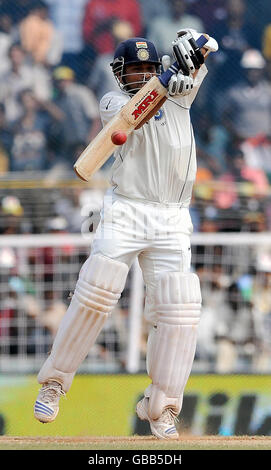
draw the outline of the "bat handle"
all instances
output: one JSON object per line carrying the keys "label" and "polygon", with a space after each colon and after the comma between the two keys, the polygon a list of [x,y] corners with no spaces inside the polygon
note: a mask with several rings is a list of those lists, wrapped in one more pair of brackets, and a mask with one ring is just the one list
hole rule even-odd
{"label": "bat handle", "polygon": [[[176,61],[170,66],[168,70],[167,70],[158,77],[159,80],[164,87],[167,88],[168,86],[169,81],[172,76],[173,75],[177,73],[180,69],[181,68],[178,62]],[[203,47],[205,43],[209,41],[208,40],[204,35],[201,35],[196,42],[199,48]]]}

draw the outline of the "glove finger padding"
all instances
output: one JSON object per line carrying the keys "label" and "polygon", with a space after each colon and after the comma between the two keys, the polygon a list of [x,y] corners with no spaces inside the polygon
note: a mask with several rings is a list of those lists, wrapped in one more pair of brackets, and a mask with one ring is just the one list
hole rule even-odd
{"label": "glove finger padding", "polygon": [[178,48],[185,63],[188,70],[188,73],[194,73],[196,69],[195,64],[193,61],[194,55],[192,47],[187,40],[180,42],[178,44],[174,45],[173,50],[176,55],[176,48]]}
{"label": "glove finger padding", "polygon": [[190,76],[184,76],[183,87],[182,96],[186,96],[186,95],[190,94],[193,88],[193,83],[194,81],[192,77]]}
{"label": "glove finger padding", "polygon": [[193,74],[204,62],[204,57],[199,47],[193,37],[190,31],[179,31],[178,34],[178,38],[172,42],[174,55],[182,70],[185,75]]}
{"label": "glove finger padding", "polygon": [[170,96],[185,96],[191,93],[191,92],[193,88],[193,77],[184,75],[181,71],[179,73],[172,76],[169,82],[168,88],[168,92]]}

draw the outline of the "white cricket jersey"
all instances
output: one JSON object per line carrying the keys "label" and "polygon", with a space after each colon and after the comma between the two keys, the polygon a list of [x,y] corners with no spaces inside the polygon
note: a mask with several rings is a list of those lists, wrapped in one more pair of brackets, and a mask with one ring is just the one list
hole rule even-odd
{"label": "white cricket jersey", "polygon": [[[196,154],[195,143],[190,116],[190,107],[207,72],[207,68],[204,64],[199,71],[194,82],[194,88],[190,95],[173,99],[169,97],[157,114],[139,129],[134,131],[129,135],[125,144],[117,148],[114,154],[115,160],[112,166],[111,182],[114,193],[132,199],[162,203],[176,203],[188,208],[191,198],[192,190],[196,175]],[[126,94],[120,91],[112,91],[103,96],[100,102],[100,109],[101,119],[104,126],[131,98]]]}

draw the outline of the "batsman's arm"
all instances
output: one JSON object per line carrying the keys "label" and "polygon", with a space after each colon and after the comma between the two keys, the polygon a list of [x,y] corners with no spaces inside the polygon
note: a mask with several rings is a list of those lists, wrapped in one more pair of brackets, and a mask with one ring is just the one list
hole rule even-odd
{"label": "batsman's arm", "polygon": [[[182,64],[180,56],[177,61],[165,72],[158,78],[162,85],[167,88],[172,75],[178,73],[178,71],[182,69]],[[154,116],[159,110],[165,102],[169,96],[165,95],[167,96],[162,97],[160,101],[157,104],[145,117],[135,128],[135,130],[139,129]],[[205,43],[208,42],[208,35],[202,35],[197,39],[197,44],[200,50],[204,57],[207,57],[207,49],[203,47]],[[195,78],[199,70],[196,70],[193,75],[193,78]]]}

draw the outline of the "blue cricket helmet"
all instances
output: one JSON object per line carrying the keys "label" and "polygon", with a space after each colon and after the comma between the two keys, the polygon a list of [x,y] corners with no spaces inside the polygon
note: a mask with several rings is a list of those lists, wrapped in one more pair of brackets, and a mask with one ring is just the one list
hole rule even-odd
{"label": "blue cricket helmet", "polygon": [[130,38],[121,42],[116,48],[113,61],[110,65],[111,65],[114,73],[116,72],[116,69],[122,68],[126,65],[145,62],[154,64],[158,68],[161,64],[157,51],[153,43],[145,38],[137,37],[133,37],[135,38]]}

